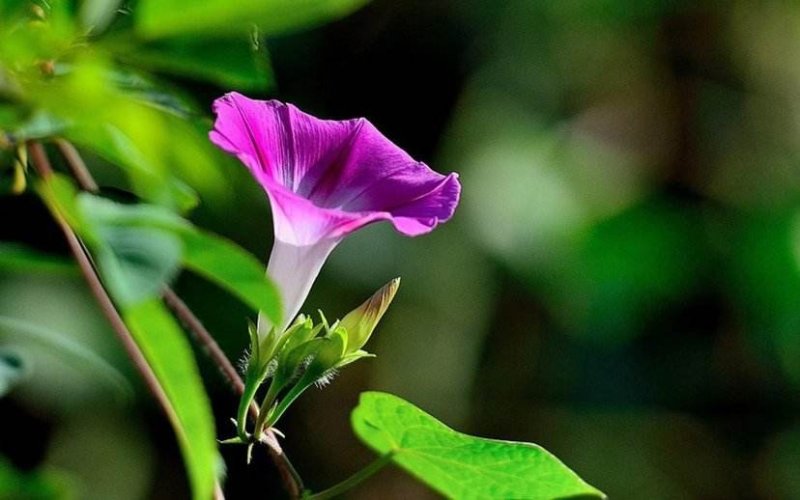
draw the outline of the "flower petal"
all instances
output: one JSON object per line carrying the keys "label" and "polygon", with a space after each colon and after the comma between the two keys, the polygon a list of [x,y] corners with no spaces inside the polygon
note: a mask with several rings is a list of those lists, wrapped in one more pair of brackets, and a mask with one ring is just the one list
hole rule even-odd
{"label": "flower petal", "polygon": [[276,237],[295,245],[312,245],[324,238],[339,238],[369,223],[379,220],[390,220],[401,233],[412,236],[428,232],[452,216],[459,199],[460,187],[456,173],[445,176],[416,161],[380,133],[371,123],[364,119],[337,121],[316,119],[293,106],[275,101],[255,101],[236,93],[229,93],[213,103],[217,118],[210,139],[227,152],[234,154],[246,165],[268,193],[274,213]]}
{"label": "flower petal", "polygon": [[317,119],[300,111],[294,106],[276,101],[260,101],[250,99],[233,91],[214,101],[213,109],[217,117],[214,128],[210,134],[211,141],[227,152],[235,155],[247,166],[262,185],[267,181],[271,181],[296,192],[309,170],[318,170],[333,163],[359,125],[359,120],[334,121]]}

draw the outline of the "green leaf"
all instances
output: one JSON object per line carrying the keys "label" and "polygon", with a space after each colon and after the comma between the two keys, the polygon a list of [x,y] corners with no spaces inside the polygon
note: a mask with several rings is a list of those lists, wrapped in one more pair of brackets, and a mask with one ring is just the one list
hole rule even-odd
{"label": "green leaf", "polygon": [[60,135],[82,148],[86,148],[122,169],[128,177],[131,190],[143,199],[185,212],[197,204],[196,190],[208,199],[219,198],[228,194],[228,186],[218,166],[218,160],[222,154],[207,140],[208,124],[195,119],[189,121],[186,114],[176,113],[182,106],[179,98],[159,87],[157,94],[154,88],[131,91],[130,84],[144,83],[133,81],[109,65],[106,59],[88,55],[70,64],[67,70],[44,83],[34,80],[26,89],[30,105],[65,125]]}
{"label": "green leaf", "polygon": [[75,274],[76,268],[73,263],[64,258],[49,254],[38,252],[19,244],[9,243],[0,243],[0,270],[14,272],[37,272],[49,274]]}
{"label": "green leaf", "polygon": [[0,348],[0,397],[5,396],[9,392],[24,378],[27,373],[27,368],[25,363],[21,356],[12,350],[5,348]]}
{"label": "green leaf", "polygon": [[77,498],[73,481],[61,473],[49,471],[23,472],[18,470],[4,457],[0,456],[0,498],[6,499],[65,500]]}
{"label": "green leaf", "polygon": [[221,36],[247,33],[254,24],[265,34],[277,34],[291,30],[315,25],[344,16],[365,4],[367,0],[241,0],[234,2],[226,0],[208,0],[201,2],[194,0],[140,0],[135,11],[137,28],[142,35],[153,38],[192,34],[212,35]]}
{"label": "green leaf", "polygon": [[[127,96],[160,110],[182,118],[202,116],[196,103],[180,90],[156,80],[147,74],[127,68],[116,68],[109,71],[109,76],[115,86]],[[131,50],[131,44],[124,44],[118,51],[127,52]]]}
{"label": "green leaf", "polygon": [[278,290],[266,275],[264,265],[249,253],[227,240],[211,233],[205,232],[193,228],[181,231],[184,244],[184,265],[189,269],[221,286],[258,311],[263,311],[274,324],[280,324],[282,312]]}
{"label": "green leaf", "polygon": [[37,139],[54,136],[64,131],[67,125],[64,121],[44,111],[37,111],[22,122],[17,124],[9,133],[15,141],[20,142],[33,139]]}
{"label": "green leaf", "polygon": [[[132,191],[147,201],[186,212],[195,207],[198,202],[197,194],[185,183],[168,172],[160,161],[154,160],[157,148],[141,148],[142,141],[136,141],[113,124],[107,123],[88,133],[76,129],[71,131],[70,136],[79,144],[87,147],[105,159],[121,168],[128,175]],[[149,129],[157,129],[161,124],[140,120],[140,126]],[[131,122],[135,121],[132,117]]]}
{"label": "green leaf", "polygon": [[[110,266],[105,272],[110,273],[110,280],[121,280],[117,289],[123,292],[123,299],[133,297],[138,300],[160,291],[160,287],[172,277],[179,261],[188,269],[218,284],[257,310],[263,311],[273,322],[280,323],[281,308],[278,291],[266,275],[264,265],[250,254],[233,243],[214,234],[202,231],[186,220],[162,207],[146,204],[126,205],[84,193],[78,196],[81,210],[85,218],[91,220],[92,228],[102,242],[98,249],[98,261],[106,257]],[[145,271],[137,277],[125,278],[131,273],[119,268],[121,263],[131,272]],[[107,255],[110,250],[114,255]]]}
{"label": "green leaf", "polygon": [[[213,416],[190,346],[182,332],[156,295],[163,283],[166,274],[177,268],[174,244],[178,245],[177,262],[181,256],[178,231],[192,232],[192,225],[162,207],[143,205],[124,205],[84,193],[77,197],[66,188],[60,189],[61,195],[55,195],[51,185],[60,178],[55,176],[42,190],[50,204],[66,212],[76,212],[83,223],[81,235],[91,235],[88,242],[93,249],[102,274],[122,309],[124,319],[165,394],[168,404],[168,414],[180,444],[195,500],[211,499],[216,474],[217,456]],[[141,270],[149,276],[133,286],[129,280],[142,279],[133,275]],[[167,265],[156,261],[165,257]]]}
{"label": "green leaf", "polygon": [[539,446],[534,444],[486,439],[470,436],[453,430],[423,411],[398,397],[386,393],[366,392],[361,395],[359,406],[352,412],[351,421],[354,431],[367,445],[380,454],[390,454],[393,462],[449,498],[508,498],[549,500],[559,498],[578,496],[605,498],[602,493],[586,483],[554,456]]}
{"label": "green leaf", "polygon": [[159,210],[148,210],[148,206],[124,206],[92,195],[80,195],[78,199],[78,204],[83,216],[92,227],[96,238],[94,246],[95,256],[105,284],[109,289],[116,301],[123,306],[134,304],[159,296],[164,286],[172,280],[179,271],[182,251],[182,241],[171,232],[160,227],[136,226],[126,223],[124,217],[120,217],[120,212],[127,212],[132,216],[163,216]]}
{"label": "green leaf", "polygon": [[216,445],[214,423],[209,400],[204,390],[201,378],[189,344],[173,318],[157,300],[150,300],[125,309],[123,315],[127,324],[164,390],[173,413],[169,415],[178,438],[192,487],[194,500],[205,500],[212,498],[218,455]]}
{"label": "green leaf", "polygon": [[37,192],[53,214],[64,219],[70,227],[87,239],[94,239],[94,236],[89,228],[85,224],[81,212],[78,208],[76,201],[77,189],[70,179],[59,174],[54,174],[47,182],[39,181],[36,185]]}
{"label": "green leaf", "polygon": [[134,304],[160,295],[163,289],[175,276],[179,271],[181,259],[181,240],[174,235],[160,229],[125,227],[104,227],[99,229],[104,245],[96,247],[95,256],[106,284],[117,301],[122,305]]}
{"label": "green leaf", "polygon": [[0,339],[17,344],[32,343],[48,348],[64,360],[73,360],[72,366],[77,369],[91,373],[108,384],[116,394],[120,394],[126,397],[130,395],[131,391],[130,385],[125,377],[114,367],[97,354],[59,332],[50,329],[30,322],[10,317],[0,316]]}
{"label": "green leaf", "polygon": [[83,26],[89,29],[92,34],[96,35],[103,32],[112,21],[119,10],[121,0],[84,0],[81,5],[80,11],[79,15]]}
{"label": "green leaf", "polygon": [[194,37],[185,37],[154,42],[139,46],[120,54],[120,58],[125,61],[157,71],[206,80],[225,88],[232,88],[244,90],[265,90],[273,80],[271,68],[266,50],[256,49],[247,37],[243,35],[236,38],[221,40],[210,43],[207,39]]}

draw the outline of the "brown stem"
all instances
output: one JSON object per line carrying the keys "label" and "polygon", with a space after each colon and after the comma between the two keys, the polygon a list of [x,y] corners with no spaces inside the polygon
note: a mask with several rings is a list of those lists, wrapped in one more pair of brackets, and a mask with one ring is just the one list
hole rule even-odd
{"label": "brown stem", "polygon": [[[144,380],[146,386],[156,399],[170,420],[177,421],[174,410],[150,366],[135,341],[131,333],[102,284],[81,242],[70,226],[58,214],[54,214],[55,218],[67,241],[69,247],[89,288],[122,344],[127,354]],[[32,142],[28,146],[33,166],[45,182],[52,177],[53,172],[43,147],[40,143]]]}
{"label": "brown stem", "polygon": [[[245,385],[235,368],[209,332],[191,310],[170,287],[166,287],[163,292],[165,302],[190,331],[193,337],[210,358],[214,361],[222,375],[227,379],[233,390],[241,396],[244,391]],[[279,471],[283,483],[292,498],[300,498],[304,488],[301,478],[281,448],[272,429],[266,429],[260,442],[264,444]],[[258,418],[259,410],[255,402],[252,402],[249,407],[249,416],[254,421]]]}
{"label": "brown stem", "polygon": [[98,192],[99,188],[76,148],[69,142],[63,139],[56,139],[55,143],[64,158],[74,177],[82,190],[94,193]]}
{"label": "brown stem", "polygon": [[[231,387],[237,394],[241,395],[245,388],[244,383],[237,371],[213,337],[191,310],[171,288],[165,287],[163,294],[164,301],[192,334],[196,342],[216,365]],[[252,403],[249,410],[251,418],[257,419],[259,411],[257,405]]]}
{"label": "brown stem", "polygon": [[[124,349],[135,367],[144,380],[146,386],[158,402],[167,417],[176,426],[178,422],[178,417],[160,383],[134,339],[132,334],[125,323],[105,289],[93,265],[87,250],[73,230],[59,214],[53,213],[55,219],[64,234],[71,252],[77,263],[83,276],[100,307],[122,344]],[[53,171],[43,146],[38,142],[30,142],[28,146],[33,166],[45,182],[53,176]],[[225,500],[219,482],[215,480],[214,489],[214,500]],[[72,152],[78,153],[72,148]],[[87,178],[92,181],[91,177]]]}
{"label": "brown stem", "polygon": [[[241,396],[244,391],[244,383],[239,374],[213,337],[193,312],[168,285],[163,292],[165,302],[190,331],[194,339],[214,363],[236,393]],[[258,441],[264,444],[279,472],[285,487],[292,498],[301,498],[304,488],[302,480],[290,461],[281,448],[273,430],[266,428],[264,438]],[[86,191],[94,193],[99,192],[99,187],[75,147],[70,142],[59,138],[56,143],[79,186]],[[254,422],[257,418],[259,413],[258,405],[254,401],[249,408],[249,416]],[[51,172],[47,161],[47,169]],[[41,145],[36,144],[40,149]]]}

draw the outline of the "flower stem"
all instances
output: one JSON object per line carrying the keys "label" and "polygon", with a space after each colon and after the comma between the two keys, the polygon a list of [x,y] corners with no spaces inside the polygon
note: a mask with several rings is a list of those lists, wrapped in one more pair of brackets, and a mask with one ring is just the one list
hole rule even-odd
{"label": "flower stem", "polygon": [[275,379],[273,378],[268,389],[266,396],[265,396],[259,411],[259,416],[256,422],[254,432],[256,436],[260,435],[265,427],[270,411],[280,389],[275,383]]}
{"label": "flower stem", "polygon": [[[259,386],[258,382],[248,371],[247,381],[244,385],[241,395],[237,415],[237,435],[244,441],[249,441],[249,437],[246,430],[248,410],[254,406],[255,406],[254,399]],[[258,422],[258,413],[256,410],[256,422]],[[255,434],[253,435],[257,436],[260,434]]]}
{"label": "flower stem", "polygon": [[99,188],[78,151],[71,143],[63,139],[56,139],[55,143],[65,160],[72,173],[82,190],[94,193],[98,192]]}
{"label": "flower stem", "polygon": [[324,500],[337,497],[350,490],[382,469],[387,464],[391,461],[393,453],[389,452],[375,460],[365,467],[341,482],[323,491],[305,496],[303,500]]}
{"label": "flower stem", "polygon": [[[193,334],[193,338],[209,356],[229,382],[233,390],[240,395],[240,414],[242,406],[248,410],[250,418],[255,422],[258,417],[258,407],[253,400],[257,389],[257,383],[248,399],[245,394],[246,386],[232,364],[212,336],[193,312],[174,292],[171,288],[166,287],[163,295],[165,302]],[[258,441],[263,443],[280,474],[283,483],[291,498],[300,498],[304,490],[303,481],[289,459],[280,447],[272,430],[268,428],[263,431],[269,438]],[[68,140],[58,139],[56,143],[70,170],[82,190],[97,194],[99,188],[77,149]],[[34,143],[41,151],[41,156],[44,160],[43,167],[47,172],[47,177],[53,173],[41,144]],[[236,422],[246,422],[242,414]],[[248,401],[243,406],[242,401]]]}

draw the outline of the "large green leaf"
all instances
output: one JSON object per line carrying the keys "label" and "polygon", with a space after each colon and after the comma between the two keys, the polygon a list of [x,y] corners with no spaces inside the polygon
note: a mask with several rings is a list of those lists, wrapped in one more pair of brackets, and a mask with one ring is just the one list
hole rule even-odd
{"label": "large green leaf", "polygon": [[210,499],[216,468],[217,455],[212,413],[189,345],[181,331],[158,297],[161,288],[181,261],[187,266],[233,291],[247,302],[261,308],[277,321],[280,309],[275,288],[266,277],[263,266],[253,257],[226,240],[200,231],[183,218],[163,207],[145,204],[123,204],[86,193],[76,195],[73,186],[63,178],[56,176],[39,188],[46,201],[59,216],[78,222],[79,232],[93,251],[102,276],[122,311],[124,318],[165,393],[169,407],[168,412],[181,445],[195,499]]}
{"label": "large green leaf", "polygon": [[216,474],[218,457],[213,416],[190,346],[176,322],[160,302],[154,299],[126,308],[124,312],[125,321],[159,381],[168,399],[172,412],[169,416],[178,437],[195,499],[204,500],[211,498]]}
{"label": "large green leaf", "polygon": [[111,290],[114,297],[123,306],[140,302],[160,295],[163,288],[178,273],[181,260],[182,247],[180,239],[170,232],[153,228],[123,227],[106,226],[99,229],[103,244],[96,247],[95,256],[107,287]]}
{"label": "large green leaf", "polygon": [[127,175],[131,190],[140,197],[150,202],[185,211],[196,204],[198,191],[206,198],[219,198],[228,194],[224,176],[216,163],[220,153],[207,139],[208,125],[197,120],[189,120],[181,110],[184,106],[180,95],[171,96],[169,89],[132,79],[109,65],[105,59],[85,57],[68,66],[65,71],[44,84],[36,80],[26,87],[29,102],[53,122],[65,125],[59,133],[79,146],[89,150],[122,169]]}
{"label": "large green leaf", "polygon": [[[117,251],[109,260],[112,264],[109,270],[111,280],[116,280],[120,273],[114,267],[121,256],[130,258],[120,260],[125,267],[146,271],[132,280],[128,280],[121,286],[130,288],[140,281],[136,289],[140,300],[144,291],[154,296],[171,275],[177,263],[174,258],[181,259],[185,267],[223,287],[257,310],[262,311],[274,322],[279,323],[281,314],[280,299],[276,288],[266,276],[264,265],[257,259],[230,241],[208,232],[202,231],[181,217],[161,207],[145,204],[125,205],[85,193],[78,196],[83,216],[92,222],[94,234],[100,234],[101,246],[107,254],[107,247],[116,245]],[[170,236],[182,244],[182,250],[175,255]],[[146,244],[148,237],[153,240]]]}
{"label": "large green leaf", "polygon": [[119,55],[121,59],[156,71],[186,76],[206,80],[227,88],[265,90],[273,80],[268,54],[263,48],[257,49],[247,36],[243,35],[235,38],[210,42],[204,38],[190,37],[162,40],[141,45],[133,50],[129,49]]}
{"label": "large green leaf", "polygon": [[179,271],[182,252],[182,241],[169,230],[151,225],[132,225],[119,216],[120,212],[137,216],[144,219],[149,215],[153,217],[178,217],[161,208],[136,205],[127,206],[87,194],[78,196],[78,204],[82,217],[91,228],[93,251],[105,283],[118,303],[123,306],[131,305],[159,296],[163,288]]}
{"label": "large green leaf", "polygon": [[393,462],[447,497],[458,498],[504,499],[508,498],[549,500],[557,498],[581,496],[593,498],[605,498],[602,493],[585,482],[553,455],[536,444],[494,440],[470,436],[453,430],[423,411],[398,397],[386,393],[368,392],[362,394],[357,408],[353,411],[351,419],[354,431],[366,444],[381,454],[390,454]]}
{"label": "large green leaf", "polygon": [[[94,251],[97,263],[106,285],[122,311],[124,319],[166,396],[166,410],[180,443],[194,498],[198,500],[206,500],[212,497],[217,468],[217,455],[213,415],[191,349],[185,336],[158,297],[166,277],[177,265],[172,247],[177,241],[179,264],[182,242],[174,233],[175,227],[192,227],[181,218],[160,207],[144,205],[124,205],[87,194],[75,196],[74,187],[61,177],[53,177],[39,189],[58,216],[80,221],[80,234]],[[165,265],[156,261],[163,257],[169,261]],[[169,249],[165,258],[164,243]]]}
{"label": "large green leaf", "polygon": [[216,36],[247,33],[255,24],[263,33],[270,34],[281,33],[290,30],[314,25],[343,16],[365,4],[367,0],[241,0],[234,2],[226,0],[140,0],[135,11],[137,28],[141,34],[147,37],[161,37],[191,34],[198,34]]}
{"label": "large green leaf", "polygon": [[187,268],[227,289],[256,310],[264,312],[274,324],[280,324],[282,311],[279,294],[273,283],[266,277],[264,265],[250,254],[231,242],[214,234],[194,229],[181,232],[184,243],[184,264]]}

